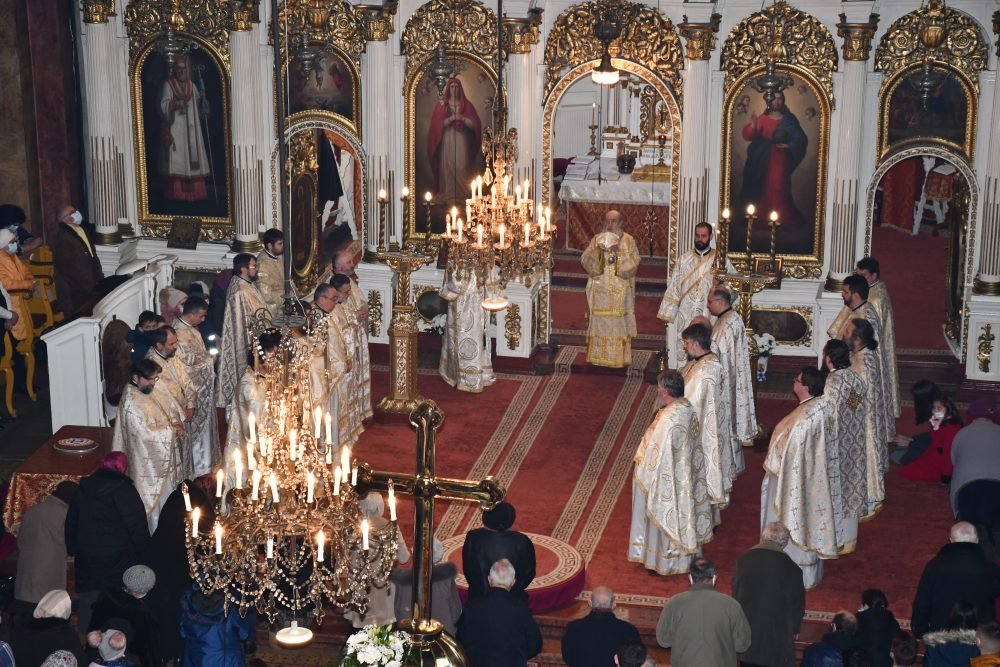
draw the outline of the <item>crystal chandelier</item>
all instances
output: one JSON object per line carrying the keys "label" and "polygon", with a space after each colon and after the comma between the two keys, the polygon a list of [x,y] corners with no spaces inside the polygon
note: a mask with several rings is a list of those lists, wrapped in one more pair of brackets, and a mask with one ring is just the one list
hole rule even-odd
{"label": "crystal chandelier", "polygon": [[[359,466],[348,446],[337,447],[331,415],[310,403],[310,361],[314,346],[326,349],[327,314],[311,322],[306,337],[296,339],[285,330],[278,346],[257,369],[265,387],[263,407],[259,415],[249,415],[246,450],[234,452],[228,480],[222,468],[216,473],[215,520],[203,521],[198,507],[191,511],[187,495],[186,546],[191,575],[206,593],[224,592],[227,608],[234,605],[242,615],[252,607],[273,622],[279,614],[290,615],[295,623],[282,631],[289,644],[309,640],[297,621],[310,614],[320,623],[326,605],[365,612],[369,587],[384,585],[394,564],[398,545],[394,492],[390,481],[389,494],[390,522],[377,532],[362,520],[357,489]],[[273,330],[266,311],[256,313],[252,328],[255,334]]]}

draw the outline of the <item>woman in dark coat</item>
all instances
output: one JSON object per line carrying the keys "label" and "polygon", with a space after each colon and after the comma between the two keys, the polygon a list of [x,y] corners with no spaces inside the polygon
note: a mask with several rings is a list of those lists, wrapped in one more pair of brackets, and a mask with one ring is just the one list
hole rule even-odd
{"label": "woman in dark coat", "polygon": [[103,591],[120,587],[124,571],[138,562],[149,541],[149,534],[145,507],[131,479],[125,474],[128,460],[125,454],[113,451],[103,459],[99,470],[91,476],[82,479],[78,491],[70,505],[65,523],[65,538],[67,553],[75,557],[75,577],[76,591],[79,597],[79,627],[89,628],[91,606]]}
{"label": "woman in dark coat", "polygon": [[86,662],[86,655],[76,630],[69,623],[71,608],[71,600],[66,590],[55,590],[47,593],[39,602],[33,612],[15,615],[13,619],[10,646],[20,667],[36,667],[42,664],[47,657],[56,650],[66,650],[73,654],[81,665]]}
{"label": "woman in dark coat", "polygon": [[870,659],[872,667],[893,667],[893,662],[891,656],[893,637],[901,630],[893,614],[888,608],[888,601],[884,592],[877,589],[867,589],[862,595],[862,609],[856,616],[858,625],[857,636],[857,641],[860,647],[866,651]]}

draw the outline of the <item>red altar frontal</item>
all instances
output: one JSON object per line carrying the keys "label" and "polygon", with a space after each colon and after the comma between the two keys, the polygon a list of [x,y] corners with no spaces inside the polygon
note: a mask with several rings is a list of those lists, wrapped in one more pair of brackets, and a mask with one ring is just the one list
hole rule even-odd
{"label": "red altar frontal", "polygon": [[617,210],[622,214],[624,221],[624,231],[632,235],[642,256],[668,257],[669,247],[669,207],[664,205],[636,204],[615,202],[566,201],[566,222],[568,231],[565,249],[584,251],[592,237],[603,230],[604,215],[611,210]]}

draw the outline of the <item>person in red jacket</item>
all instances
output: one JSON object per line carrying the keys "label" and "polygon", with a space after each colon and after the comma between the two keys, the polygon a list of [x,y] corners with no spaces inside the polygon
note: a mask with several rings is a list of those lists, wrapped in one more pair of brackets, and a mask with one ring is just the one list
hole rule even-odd
{"label": "person in red jacket", "polygon": [[951,451],[953,439],[963,425],[963,423],[952,398],[942,394],[932,402],[931,416],[928,422],[931,429],[930,434],[931,444],[918,458],[902,467],[900,471],[901,476],[911,481],[938,483],[949,483],[953,469],[951,458]]}

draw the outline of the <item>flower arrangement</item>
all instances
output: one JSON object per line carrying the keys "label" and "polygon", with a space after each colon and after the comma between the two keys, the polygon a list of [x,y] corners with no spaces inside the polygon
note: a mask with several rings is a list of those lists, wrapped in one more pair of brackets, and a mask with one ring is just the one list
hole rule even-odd
{"label": "flower arrangement", "polygon": [[763,358],[771,356],[772,353],[776,346],[776,340],[773,335],[766,333],[753,335],[758,347],[759,356]]}
{"label": "flower arrangement", "polygon": [[442,336],[444,334],[447,323],[447,312],[436,315],[432,320],[428,321],[421,317],[417,317],[417,327],[419,332]]}
{"label": "flower arrangement", "polygon": [[350,636],[345,644],[344,659],[339,663],[343,667],[364,667],[368,666],[389,667],[401,667],[409,656],[412,644],[408,634],[401,631],[392,631],[389,625],[381,626],[369,625]]}

